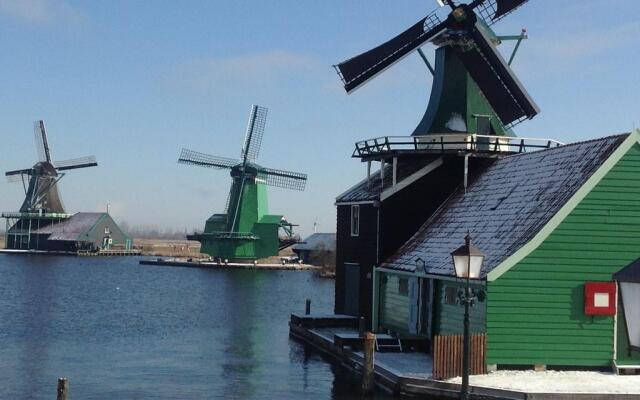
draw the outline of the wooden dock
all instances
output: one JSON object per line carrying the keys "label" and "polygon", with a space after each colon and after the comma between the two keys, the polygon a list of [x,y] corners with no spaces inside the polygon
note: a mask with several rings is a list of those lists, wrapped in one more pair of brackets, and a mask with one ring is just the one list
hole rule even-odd
{"label": "wooden dock", "polygon": [[[462,385],[433,378],[433,359],[427,353],[411,352],[375,352],[374,381],[378,387],[396,396],[411,398],[458,399]],[[342,315],[311,314],[293,313],[290,320],[290,337],[303,342],[318,351],[327,355],[355,374],[362,375],[364,357],[359,348],[358,341],[353,339],[358,333],[358,318]],[[479,386],[470,386],[470,398],[474,400],[623,400],[640,399],[639,394],[606,393],[531,393]]]}
{"label": "wooden dock", "polygon": [[44,250],[22,249],[0,249],[0,253],[20,255],[47,255],[70,256],[95,257],[99,256],[104,257],[141,256],[141,250],[108,250],[88,251],[84,250],[74,251],[52,251]]}
{"label": "wooden dock", "polygon": [[170,258],[166,259],[160,258],[155,259],[148,259],[140,260],[138,264],[145,265],[194,268],[207,269],[230,269],[253,270],[319,270],[320,267],[304,264],[287,264],[275,263],[271,264],[261,263],[232,263],[216,262],[207,260]]}

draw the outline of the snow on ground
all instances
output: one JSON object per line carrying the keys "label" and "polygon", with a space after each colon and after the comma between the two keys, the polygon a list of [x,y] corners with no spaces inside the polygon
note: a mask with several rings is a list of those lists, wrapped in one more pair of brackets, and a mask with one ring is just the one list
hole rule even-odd
{"label": "snow on ground", "polygon": [[[470,377],[470,385],[495,388],[533,393],[595,393],[640,394],[640,375],[617,375],[610,373],[586,371],[552,371],[536,372],[531,370],[525,371],[505,371],[492,372],[486,375],[476,375]],[[462,378],[458,377],[446,381],[453,383],[460,383]]]}

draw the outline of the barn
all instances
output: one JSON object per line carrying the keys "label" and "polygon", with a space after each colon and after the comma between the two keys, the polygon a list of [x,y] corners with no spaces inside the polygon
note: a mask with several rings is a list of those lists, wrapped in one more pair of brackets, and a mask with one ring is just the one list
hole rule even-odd
{"label": "barn", "polygon": [[427,340],[433,350],[438,338],[462,334],[463,308],[458,296],[463,283],[455,275],[451,252],[461,245],[468,231],[476,246],[486,254],[480,279],[473,283],[478,297],[471,314],[471,332],[484,337],[484,364],[489,367],[530,365],[601,368],[606,367],[626,368],[640,365],[638,304],[632,300],[638,296],[638,259],[640,249],[640,131],[576,143],[543,150],[500,157],[470,180],[467,188],[457,188],[405,244],[375,265],[373,275],[373,307],[372,324],[375,330],[396,333],[400,338]]}
{"label": "barn", "polygon": [[320,261],[326,258],[335,258],[336,237],[335,233],[320,233],[316,232],[306,238],[301,242],[299,242],[291,247],[292,251],[296,254],[301,262],[307,264],[312,264],[316,261]]}
{"label": "barn", "polygon": [[6,248],[14,250],[37,250],[57,252],[95,251],[102,250],[130,250],[133,242],[131,237],[124,233],[108,213],[80,212],[75,214],[19,213],[4,213],[3,217],[7,218],[6,243]]}

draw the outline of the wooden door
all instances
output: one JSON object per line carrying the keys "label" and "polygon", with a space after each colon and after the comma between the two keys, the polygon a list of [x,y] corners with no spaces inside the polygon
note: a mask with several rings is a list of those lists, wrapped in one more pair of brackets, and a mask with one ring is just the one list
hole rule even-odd
{"label": "wooden door", "polygon": [[360,306],[359,302],[360,294],[360,268],[359,264],[353,263],[345,263],[344,266],[345,277],[344,282],[345,282],[344,289],[344,311],[346,315],[360,316]]}

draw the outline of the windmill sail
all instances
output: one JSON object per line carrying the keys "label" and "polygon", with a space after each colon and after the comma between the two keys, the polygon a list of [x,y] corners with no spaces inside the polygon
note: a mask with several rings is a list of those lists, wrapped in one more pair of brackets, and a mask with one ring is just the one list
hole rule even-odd
{"label": "windmill sail", "polygon": [[84,157],[67,160],[54,162],[55,168],[59,171],[69,170],[97,166],[97,164],[95,156],[88,156]]}
{"label": "windmill sail", "polygon": [[268,168],[261,168],[258,173],[258,178],[264,180],[267,185],[281,188],[304,191],[306,185],[307,175],[302,173]]}
{"label": "windmill sail", "polygon": [[208,168],[223,169],[229,169],[240,162],[240,161],[234,159],[216,156],[183,148],[179,157],[178,163],[185,164],[195,165]]}
{"label": "windmill sail", "polygon": [[530,119],[539,113],[539,108],[529,95],[494,45],[486,36],[479,26],[480,22],[476,22],[475,28],[469,34],[475,45],[471,49],[455,46],[456,51],[460,59],[491,105],[504,125],[508,125],[521,119],[526,118]]}
{"label": "windmill sail", "polygon": [[487,24],[493,24],[512,12],[527,2],[529,0],[478,0],[469,5],[476,10],[479,15],[484,19]]}
{"label": "windmill sail", "polygon": [[434,12],[419,21],[408,29],[392,39],[368,51],[347,60],[335,66],[338,70],[347,92],[351,92],[387,68],[394,64],[426,42],[433,39],[446,29],[446,22],[442,22]]}
{"label": "windmill sail", "polygon": [[51,162],[51,157],[49,145],[45,127],[43,119],[38,121],[34,122],[34,134],[39,161],[46,162]]}
{"label": "windmill sail", "polygon": [[241,154],[241,159],[250,162],[255,161],[258,157],[265,128],[268,109],[264,107],[253,105],[251,110]]}

